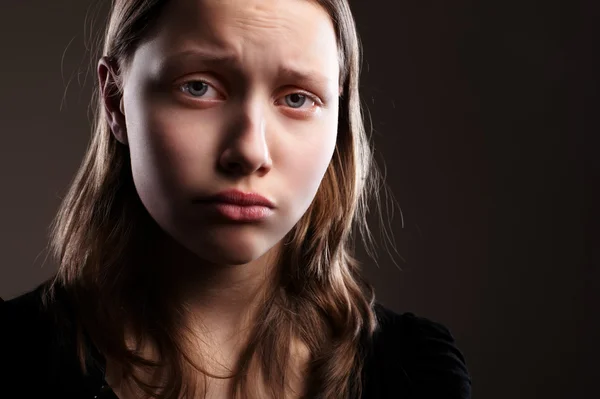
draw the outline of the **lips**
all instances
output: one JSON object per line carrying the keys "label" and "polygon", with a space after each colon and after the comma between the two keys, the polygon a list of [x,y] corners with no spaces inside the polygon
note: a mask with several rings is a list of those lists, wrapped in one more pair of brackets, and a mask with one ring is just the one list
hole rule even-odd
{"label": "lips", "polygon": [[199,202],[215,202],[241,206],[260,206],[270,208],[275,208],[274,204],[266,198],[256,193],[247,193],[237,190],[228,190],[199,200]]}
{"label": "lips", "polygon": [[256,193],[245,193],[238,190],[227,190],[214,195],[197,200],[196,203],[202,204],[221,218],[237,222],[257,222],[266,218],[272,214],[275,207],[272,201]]}

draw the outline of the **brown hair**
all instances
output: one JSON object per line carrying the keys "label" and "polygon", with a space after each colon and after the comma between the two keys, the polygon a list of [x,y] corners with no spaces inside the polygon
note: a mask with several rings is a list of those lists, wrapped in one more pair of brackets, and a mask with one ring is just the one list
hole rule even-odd
{"label": "brown hair", "polygon": [[[284,397],[290,342],[296,338],[306,345],[310,354],[306,398],[359,398],[361,391],[361,376],[366,346],[376,327],[373,289],[361,276],[358,263],[353,256],[353,238],[358,231],[366,244],[372,243],[366,220],[368,194],[376,193],[380,176],[372,163],[372,154],[364,126],[359,94],[360,47],[354,21],[347,0],[314,0],[328,12],[334,24],[339,49],[340,77],[343,93],[340,99],[338,137],[333,157],[315,198],[307,212],[284,239],[286,244],[277,261],[286,270],[278,275],[277,288],[265,301],[233,378],[237,397],[249,397],[246,387],[250,365],[255,363],[262,371],[271,395],[278,398]],[[132,179],[128,149],[114,138],[108,125],[100,91],[95,97],[95,121],[92,139],[82,164],[60,208],[51,232],[51,249],[60,267],[51,288],[62,287],[76,307],[81,349],[85,331],[101,353],[115,360],[129,377],[150,396],[165,398],[188,397],[194,393],[194,372],[201,369],[186,356],[181,331],[181,310],[153,290],[156,281],[148,271],[152,263],[143,257],[144,239],[158,229],[138,198]],[[117,0],[113,3],[104,39],[103,54],[125,68],[139,44],[148,36],[166,0]],[[149,336],[159,350],[159,361],[151,361],[140,356],[138,349]],[[133,374],[134,366],[155,370],[160,386],[145,383]],[[132,327],[137,345],[132,348],[125,340],[125,325]],[[82,348],[79,356],[85,370],[85,353]],[[120,90],[117,84],[113,89],[117,96]],[[146,273],[139,273],[142,264]]]}

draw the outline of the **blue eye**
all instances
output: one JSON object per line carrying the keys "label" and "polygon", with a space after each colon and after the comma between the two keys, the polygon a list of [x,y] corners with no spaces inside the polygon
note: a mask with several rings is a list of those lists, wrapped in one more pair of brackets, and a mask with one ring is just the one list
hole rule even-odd
{"label": "blue eye", "polygon": [[[302,107],[305,103],[308,97],[304,95],[299,93],[294,93],[287,96],[286,97],[286,104],[292,108],[298,108]],[[288,101],[289,98],[292,101]]]}
{"label": "blue eye", "polygon": [[208,90],[209,86],[206,82],[200,81],[191,81],[187,82],[181,86],[181,90],[195,97],[200,97],[204,95]]}

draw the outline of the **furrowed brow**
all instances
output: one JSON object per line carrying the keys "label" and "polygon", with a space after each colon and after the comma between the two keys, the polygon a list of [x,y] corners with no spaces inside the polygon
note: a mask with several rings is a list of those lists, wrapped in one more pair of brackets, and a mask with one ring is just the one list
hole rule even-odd
{"label": "furrowed brow", "polygon": [[307,85],[311,87],[321,88],[325,88],[331,83],[329,79],[319,72],[312,70],[303,70],[294,68],[290,66],[282,66],[279,70],[279,79],[287,81],[295,82],[299,82],[303,84]]}
{"label": "furrowed brow", "polygon": [[167,55],[160,63],[159,69],[162,71],[169,71],[189,63],[200,64],[204,65],[226,67],[238,70],[240,69],[240,65],[239,61],[235,55],[231,53],[220,51],[215,51],[204,49],[196,49],[192,50],[187,50]]}
{"label": "furrowed brow", "polygon": [[[222,50],[216,50],[201,48],[196,48],[191,50],[186,50],[167,55],[160,63],[159,69],[161,72],[168,73],[182,68],[189,63],[233,71],[243,75],[243,68],[240,61],[235,53]],[[316,90],[319,89],[324,90],[333,83],[322,73],[313,69],[305,68],[288,63],[287,65],[283,65],[278,69],[276,77],[278,81],[284,81],[293,84],[305,85]]]}

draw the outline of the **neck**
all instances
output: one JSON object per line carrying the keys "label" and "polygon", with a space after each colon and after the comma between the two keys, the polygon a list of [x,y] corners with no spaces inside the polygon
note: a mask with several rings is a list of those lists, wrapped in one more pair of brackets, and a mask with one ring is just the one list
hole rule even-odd
{"label": "neck", "polygon": [[[166,238],[151,246],[154,250],[146,255],[153,259],[152,265],[162,272],[155,277],[160,283],[159,291],[171,299],[184,310],[184,336],[191,339],[185,345],[186,355],[209,374],[222,377],[210,381],[218,386],[235,370],[240,355],[248,343],[248,333],[270,290],[275,287],[280,249],[279,244],[256,260],[246,264],[234,265],[216,265],[205,262],[170,239]],[[310,356],[307,346],[293,338],[290,349],[290,383],[299,393],[303,388],[303,380]],[[113,388],[120,389],[119,368],[107,358],[107,380]],[[144,357],[155,359],[156,352],[152,342],[146,341],[142,351]],[[256,371],[256,377],[260,378],[260,371]]]}
{"label": "neck", "polygon": [[247,264],[229,265],[217,265],[204,261],[172,240],[166,239],[157,247],[160,252],[157,257],[161,269],[167,271],[168,275],[165,280],[169,288],[165,291],[172,293],[178,304],[183,306],[186,313],[184,318],[192,330],[205,333],[230,336],[237,335],[251,326],[255,315],[273,286],[276,270],[278,248],[274,247],[263,256]]}

